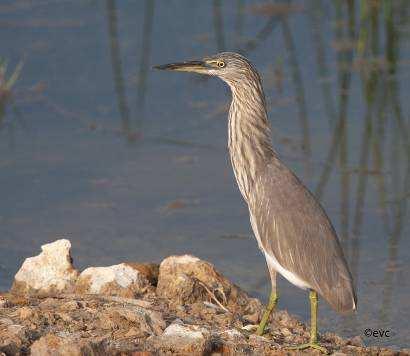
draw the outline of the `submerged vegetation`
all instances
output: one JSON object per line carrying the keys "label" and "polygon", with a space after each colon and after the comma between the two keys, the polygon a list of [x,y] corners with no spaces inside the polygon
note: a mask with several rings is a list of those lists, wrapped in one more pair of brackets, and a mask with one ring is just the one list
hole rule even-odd
{"label": "submerged vegetation", "polygon": [[11,89],[15,83],[16,83],[19,78],[21,71],[23,67],[23,61],[20,61],[12,72],[12,74],[8,76],[8,61],[1,57],[0,58],[0,100],[5,96],[6,96],[10,93]]}
{"label": "submerged vegetation", "polygon": [[0,130],[2,126],[3,120],[5,114],[5,110],[6,106],[10,99],[11,95],[11,90],[19,78],[23,67],[23,61],[20,61],[14,69],[10,75],[8,72],[8,61],[1,57],[0,58]]}

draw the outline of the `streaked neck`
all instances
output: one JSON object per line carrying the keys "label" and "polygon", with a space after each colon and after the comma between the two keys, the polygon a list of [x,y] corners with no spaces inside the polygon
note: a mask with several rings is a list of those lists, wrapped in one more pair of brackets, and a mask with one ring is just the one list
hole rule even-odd
{"label": "streaked neck", "polygon": [[232,100],[229,112],[228,139],[228,147],[234,172],[238,186],[245,200],[248,201],[249,194],[253,187],[255,181],[274,154],[271,144],[270,128],[267,116],[264,93],[261,84],[258,80],[241,83],[241,87],[237,88],[235,85],[231,85],[232,95]]}

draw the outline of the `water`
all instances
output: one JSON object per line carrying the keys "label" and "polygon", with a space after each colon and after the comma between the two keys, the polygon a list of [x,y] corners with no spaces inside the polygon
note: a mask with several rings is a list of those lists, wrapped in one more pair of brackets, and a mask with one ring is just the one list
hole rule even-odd
{"label": "water", "polygon": [[[358,289],[359,310],[356,316],[338,316],[323,303],[320,307],[320,327],[346,336],[362,335],[366,343],[373,345],[409,346],[409,283],[410,249],[408,220],[410,158],[409,103],[405,100],[409,89],[410,60],[408,12],[410,3],[388,2],[371,7],[366,2],[324,1],[293,2],[290,6],[246,1],[206,2],[178,1],[112,1],[4,2],[0,5],[1,56],[9,60],[7,78],[21,59],[25,65],[12,89],[12,97],[1,97],[0,139],[0,289],[8,289],[15,273],[25,258],[37,254],[41,244],[62,237],[71,239],[76,267],[107,265],[125,261],[158,261],[171,254],[191,253],[209,261],[248,292],[265,300],[269,292],[269,280],[264,260],[252,235],[247,210],[236,187],[226,152],[226,119],[230,93],[220,81],[196,76],[151,71],[151,65],[196,58],[223,50],[242,50],[256,65],[264,79],[275,148],[287,163],[322,201],[342,240]],[[283,280],[279,281],[280,305],[304,320],[308,319],[307,295]],[[391,338],[366,338],[363,334],[366,328],[392,330]]]}

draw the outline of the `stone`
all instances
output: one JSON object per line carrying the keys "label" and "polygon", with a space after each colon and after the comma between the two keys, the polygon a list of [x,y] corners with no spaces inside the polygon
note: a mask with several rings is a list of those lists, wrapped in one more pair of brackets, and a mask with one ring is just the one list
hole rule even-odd
{"label": "stone", "polygon": [[21,349],[23,345],[22,337],[24,337],[24,327],[17,324],[13,324],[13,320],[12,322],[11,319],[7,320],[4,317],[0,322],[0,352],[3,352],[7,355],[19,355]]}
{"label": "stone", "polygon": [[[270,349],[270,345],[275,343],[262,336],[254,335],[256,334],[250,334],[248,340],[248,345],[252,348],[254,353],[260,355],[266,354],[266,351]],[[285,353],[286,356],[289,353]]]}
{"label": "stone", "polygon": [[228,339],[226,340],[237,342],[241,342],[246,341],[246,339],[244,335],[239,331],[235,329],[228,329],[226,330],[225,330],[220,334],[221,338]]}
{"label": "stone", "polygon": [[18,355],[20,350],[21,344],[20,340],[18,339],[4,338],[0,337],[0,354],[3,353],[6,355]]}
{"label": "stone", "polygon": [[162,335],[148,338],[147,343],[151,348],[160,354],[169,354],[167,353],[190,355],[202,355],[211,351],[211,335],[209,331],[203,327],[192,325],[186,325],[179,323],[173,323],[167,327]]}
{"label": "stone", "polygon": [[151,285],[156,286],[158,281],[159,268],[159,264],[153,263],[141,263],[129,262],[125,262],[125,264],[139,271],[140,272],[147,278]]}
{"label": "stone", "polygon": [[5,326],[13,325],[13,320],[9,318],[0,318],[0,327]]}
{"label": "stone", "polygon": [[38,305],[39,308],[43,311],[55,309],[59,303],[58,299],[52,298],[44,298],[46,299],[42,299]]}
{"label": "stone", "polygon": [[7,327],[7,329],[10,333],[19,337],[20,337],[24,336],[25,328],[23,325],[16,324],[12,324]]}
{"label": "stone", "polygon": [[80,294],[98,294],[125,297],[126,298],[134,298],[142,294],[144,294],[151,285],[145,275],[137,269],[126,263],[105,267],[91,267],[86,269],[80,274],[75,287],[75,291]]}
{"label": "stone", "polygon": [[[52,295],[0,293],[0,355],[53,355],[57,356],[120,355],[275,355],[300,354],[288,350],[289,345],[296,345],[307,341],[309,337],[309,328],[285,311],[277,310],[272,314],[268,333],[262,337],[254,334],[262,308],[260,302],[250,297],[216,270],[214,266],[193,256],[185,255],[166,258],[160,266],[132,263],[90,269],[80,284],[78,276],[70,280],[75,285],[62,290],[71,292]],[[365,347],[360,337],[346,339],[331,333],[320,334],[321,344],[336,355],[409,355],[409,349],[390,349],[378,347]],[[51,244],[43,246],[43,253],[27,263],[41,270],[45,265],[60,264],[53,260],[56,247],[50,248]],[[27,285],[23,291],[37,292],[46,290],[43,283],[39,289],[37,285]],[[69,256],[69,243],[62,242],[65,253],[61,256]],[[305,350],[310,354],[319,354],[319,350]],[[54,282],[53,291],[58,290],[59,284]],[[57,273],[48,266],[54,279]],[[38,279],[39,271],[30,271]],[[140,299],[134,299],[137,294],[142,294]],[[71,260],[65,266],[72,267]]]}
{"label": "stone", "polygon": [[363,338],[362,340],[361,336],[356,336],[352,338],[349,341],[350,344],[354,346],[363,347],[364,345]]}
{"label": "stone", "polygon": [[159,297],[166,298],[176,305],[184,305],[194,303],[199,301],[216,303],[215,298],[225,308],[232,312],[238,312],[251,322],[256,323],[260,318],[262,311],[262,305],[256,298],[252,298],[217,271],[213,265],[194,256],[188,255],[171,256],[163,260],[159,268],[158,282],[156,292]]}
{"label": "stone", "polygon": [[49,333],[39,339],[32,344],[30,351],[31,356],[69,356],[102,355],[106,354],[103,344],[100,340],[90,340],[73,337],[65,338]]}
{"label": "stone", "polygon": [[81,308],[81,304],[77,301],[73,300],[66,302],[62,305],[61,306],[61,310],[66,311],[73,311],[77,310]]}
{"label": "stone", "polygon": [[107,326],[111,329],[116,330],[122,328],[127,330],[134,327],[138,327],[140,334],[146,336],[162,334],[166,326],[166,324],[161,314],[155,311],[146,309],[133,305],[128,305],[123,307],[113,307],[107,308],[104,312],[100,314],[100,319],[101,323]]}
{"label": "stone", "polygon": [[1,296],[0,297],[0,308],[4,308],[8,307],[9,304],[7,299],[5,297]]}
{"label": "stone", "polygon": [[20,308],[18,312],[19,317],[21,320],[25,320],[28,319],[33,316],[33,312],[32,308],[25,306],[24,306]]}
{"label": "stone", "polygon": [[70,241],[65,239],[61,239],[42,246],[42,251],[38,256],[27,258],[15,276],[11,292],[16,294],[43,295],[57,294],[71,291],[78,276],[78,271],[73,267],[70,253],[71,245]]}
{"label": "stone", "polygon": [[217,350],[220,354],[225,355],[247,355],[251,354],[251,350],[247,344],[247,340],[245,336],[239,331],[235,329],[227,329],[220,332],[216,335],[218,341],[217,346]]}

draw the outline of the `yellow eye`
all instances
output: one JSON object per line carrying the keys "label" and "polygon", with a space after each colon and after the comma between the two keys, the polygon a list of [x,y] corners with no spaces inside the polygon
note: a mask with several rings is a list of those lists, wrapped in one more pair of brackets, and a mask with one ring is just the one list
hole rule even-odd
{"label": "yellow eye", "polygon": [[219,68],[224,68],[225,66],[225,62],[222,60],[218,60],[217,63],[216,63]]}

